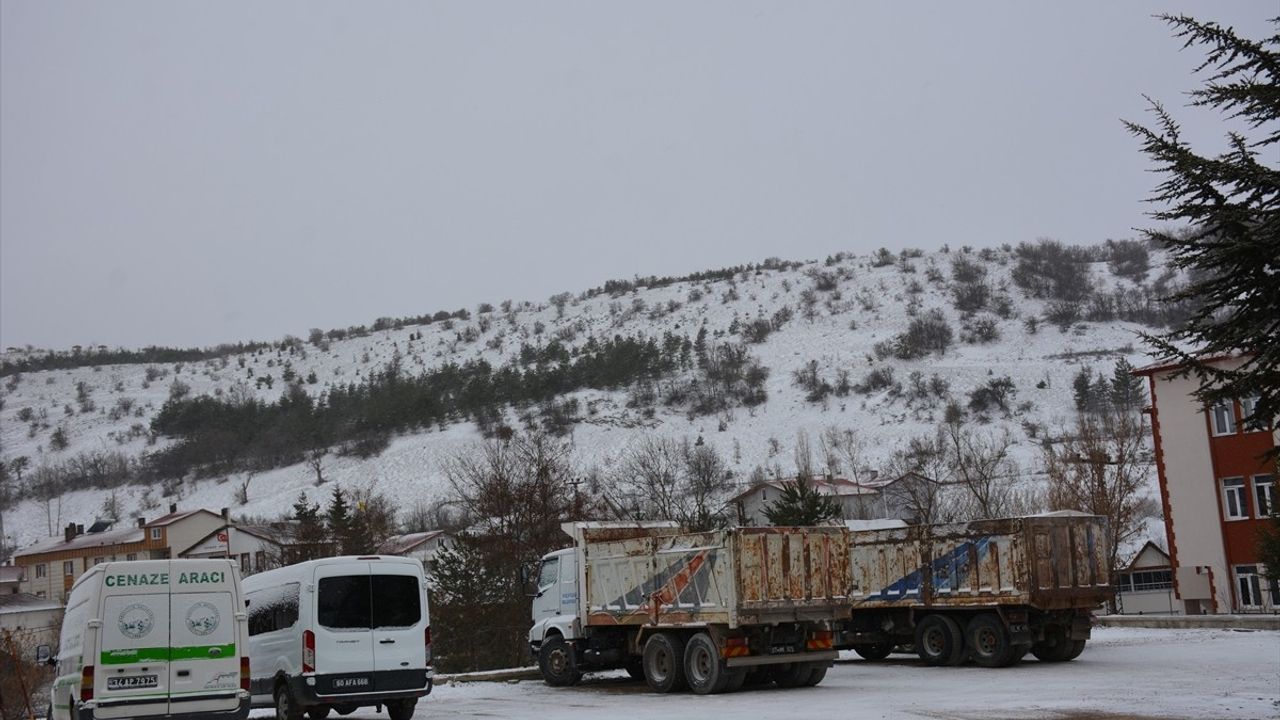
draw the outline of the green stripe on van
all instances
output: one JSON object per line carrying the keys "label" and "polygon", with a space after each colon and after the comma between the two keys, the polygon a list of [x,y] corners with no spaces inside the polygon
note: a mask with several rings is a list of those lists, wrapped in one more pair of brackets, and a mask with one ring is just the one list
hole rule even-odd
{"label": "green stripe on van", "polygon": [[[234,643],[222,645],[195,646],[171,648],[161,647],[134,648],[105,651],[100,654],[100,664],[105,665],[130,664],[148,662],[166,662],[172,660],[227,659],[236,657],[236,647]],[[220,653],[210,655],[213,649],[219,649]]]}

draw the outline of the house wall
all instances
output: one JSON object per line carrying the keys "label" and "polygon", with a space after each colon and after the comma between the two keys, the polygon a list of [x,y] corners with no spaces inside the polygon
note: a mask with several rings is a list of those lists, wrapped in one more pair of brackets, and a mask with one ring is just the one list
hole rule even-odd
{"label": "house wall", "polygon": [[0,630],[11,633],[20,652],[33,652],[38,645],[48,645],[52,648],[57,645],[63,611],[59,608],[15,611],[0,613]]}
{"label": "house wall", "polygon": [[180,554],[181,558],[229,558],[237,561],[242,577],[278,566],[280,561],[281,549],[278,544],[254,534],[242,531],[234,527],[221,527],[210,536]]}
{"label": "house wall", "polygon": [[[94,565],[98,557],[105,561],[127,560],[130,555],[135,555],[135,559],[147,559],[166,556],[167,551],[160,542],[145,540],[141,542],[123,543],[48,552],[15,557],[15,564],[24,568],[25,576],[21,586],[21,591],[61,602],[69,592],[73,581]],[[72,562],[72,572],[68,575],[63,567],[65,562]],[[43,572],[45,577],[38,577]],[[45,570],[39,569],[42,564]]]}
{"label": "house wall", "polygon": [[225,520],[220,515],[210,512],[198,512],[171,523],[166,527],[163,541],[166,547],[170,548],[175,556],[188,549],[225,524]]}
{"label": "house wall", "polygon": [[[1211,419],[1193,393],[1199,387],[1195,377],[1173,378],[1168,371],[1151,375],[1153,431],[1156,443],[1159,475],[1171,560],[1175,570],[1175,598],[1189,611],[1225,613],[1241,611],[1234,579],[1234,565],[1256,564],[1256,533],[1264,522],[1257,510],[1251,479],[1253,475],[1269,472],[1258,458],[1277,443],[1277,435],[1272,430],[1245,432],[1240,427],[1238,402],[1235,406],[1238,430],[1237,434],[1213,437]],[[1249,519],[1225,520],[1221,479],[1229,477],[1244,477]],[[1240,361],[1222,362],[1227,368]]]}

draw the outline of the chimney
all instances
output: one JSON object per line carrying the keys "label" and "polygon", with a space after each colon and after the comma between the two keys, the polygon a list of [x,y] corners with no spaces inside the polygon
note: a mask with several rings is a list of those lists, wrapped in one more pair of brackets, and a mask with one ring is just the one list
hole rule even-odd
{"label": "chimney", "polygon": [[173,514],[177,512],[177,507],[176,503],[169,505],[169,514]]}
{"label": "chimney", "polygon": [[228,507],[223,507],[220,512],[224,522],[224,524],[230,524],[229,509]]}
{"label": "chimney", "polygon": [[141,528],[145,527],[146,522],[145,517],[137,517],[137,527]]}
{"label": "chimney", "polygon": [[84,525],[82,524],[77,524],[76,529],[76,535],[83,535],[84,533]]}
{"label": "chimney", "polygon": [[76,526],[73,522],[64,529],[64,541],[69,542],[76,537]]}

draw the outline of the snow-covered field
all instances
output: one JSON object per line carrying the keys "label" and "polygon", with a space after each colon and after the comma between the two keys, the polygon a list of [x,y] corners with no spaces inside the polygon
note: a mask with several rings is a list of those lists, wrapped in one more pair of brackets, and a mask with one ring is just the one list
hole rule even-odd
{"label": "snow-covered field", "polygon": [[[737,274],[732,280],[699,281],[568,301],[561,316],[554,304],[517,302],[465,319],[374,332],[367,336],[182,364],[126,365],[34,372],[7,378],[0,418],[0,462],[28,457],[27,478],[39,465],[61,463],[88,451],[119,451],[135,458],[169,441],[148,438],[150,423],[178,380],[194,395],[251,396],[273,402],[285,391],[284,372],[317,380],[301,386],[316,396],[335,385],[361,381],[397,356],[409,374],[450,362],[484,359],[497,367],[517,356],[522,343],[543,344],[558,336],[568,347],[579,347],[590,338],[669,332],[692,339],[705,326],[711,342],[740,342],[730,329],[788,306],[795,316],[749,351],[770,371],[766,404],[717,416],[689,417],[683,409],[659,407],[651,419],[628,404],[629,392],[580,391],[583,419],[572,431],[576,460],[584,474],[594,469],[608,475],[626,449],[647,434],[703,440],[720,452],[740,483],[758,466],[792,473],[797,433],[806,432],[821,468],[818,438],[828,428],[854,431],[862,439],[867,467],[876,468],[912,437],[934,431],[946,403],[925,408],[887,390],[808,402],[792,374],[812,360],[830,383],[842,369],[857,384],[872,368],[891,368],[904,387],[913,371],[948,382],[951,398],[964,405],[970,392],[993,378],[1008,375],[1017,387],[1011,416],[992,415],[984,431],[1009,433],[1023,474],[1035,475],[1041,438],[1074,420],[1071,379],[1083,365],[1108,375],[1119,357],[1143,365],[1140,325],[1127,322],[1080,322],[1063,331],[1044,321],[1047,302],[1026,296],[1011,280],[1012,252],[997,250],[966,255],[985,267],[993,295],[1008,296],[1013,311],[1007,319],[985,312],[1001,333],[993,343],[965,344],[959,337],[962,323],[950,291],[951,264],[960,251],[929,253],[905,263],[878,267],[866,256]],[[400,508],[441,501],[450,493],[441,461],[480,436],[466,421],[398,436],[380,456],[365,460],[330,455],[324,460],[325,487],[316,487],[311,469],[302,464],[257,473],[249,481],[247,503],[234,499],[245,475],[187,480],[162,497],[161,488],[122,487],[115,496],[122,515],[155,517],[174,501],[184,507],[231,508],[234,516],[281,516],[301,492],[321,502],[334,485],[393,494]],[[107,490],[71,492],[46,504],[29,498],[4,514],[8,544],[23,547],[57,532],[70,521],[88,525],[101,514]],[[913,296],[920,312],[942,310],[956,332],[955,344],[943,355],[914,360],[876,359],[872,346],[906,329]],[[1090,267],[1095,286],[1105,290],[1127,285],[1099,262]],[[815,291],[815,274],[840,274],[835,290]],[[52,449],[49,438],[61,426],[71,442],[65,450]],[[1163,257],[1153,254],[1151,279],[1161,274]],[[77,398],[79,385],[93,406],[86,411]],[[1030,318],[1040,319],[1036,333],[1027,329]],[[816,301],[806,313],[806,293]],[[508,422],[519,428],[513,409]]]}
{"label": "snow-covered field", "polygon": [[[1272,631],[1166,630],[1131,628],[1097,628],[1088,649],[1078,660],[1064,664],[1043,664],[1030,659],[1005,670],[924,667],[913,656],[895,655],[880,664],[854,659],[837,663],[817,688],[785,690],[769,688],[716,696],[654,695],[642,684],[612,675],[588,679],[575,688],[551,688],[538,681],[444,684],[418,706],[417,718],[513,718],[572,720],[618,720],[737,718],[793,720],[836,718],[913,718],[969,720],[1118,720],[1160,718],[1216,718],[1238,720],[1280,717],[1280,634]],[[386,717],[369,709],[350,716],[354,720]],[[258,711],[253,717],[272,718],[270,711]]]}

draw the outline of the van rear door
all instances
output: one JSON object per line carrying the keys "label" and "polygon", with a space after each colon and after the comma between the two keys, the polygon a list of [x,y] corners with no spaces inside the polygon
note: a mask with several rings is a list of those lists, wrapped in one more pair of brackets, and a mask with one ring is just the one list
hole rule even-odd
{"label": "van rear door", "polygon": [[[424,599],[424,583],[419,564],[399,561],[378,561],[371,563],[372,612],[374,644],[374,669],[380,671],[400,671],[426,668],[425,631],[428,621]],[[424,685],[422,672],[403,678],[404,687],[420,687]]]}
{"label": "van rear door", "polygon": [[[145,592],[150,588],[130,585],[126,587],[104,587],[107,594],[103,599],[101,621],[101,639],[95,683],[96,718],[131,718],[167,713],[170,687],[169,661],[170,597],[165,587],[161,593]],[[156,578],[160,573],[128,572],[126,567],[110,578]]]}
{"label": "van rear door", "polygon": [[371,591],[368,562],[352,561],[339,564],[322,564],[315,568],[315,674],[336,676],[316,685],[319,694],[367,692],[372,691],[372,680],[369,674],[373,667],[374,657],[371,623]]}
{"label": "van rear door", "polygon": [[217,712],[232,712],[240,706],[238,697],[241,648],[237,644],[238,625],[233,594],[229,586],[232,580],[229,563],[222,563],[214,569],[179,569],[182,563],[174,562],[175,582],[184,577],[213,578],[209,585],[220,590],[212,592],[175,592],[184,587],[196,588],[201,585],[176,582],[170,604],[170,665],[171,713]]}

